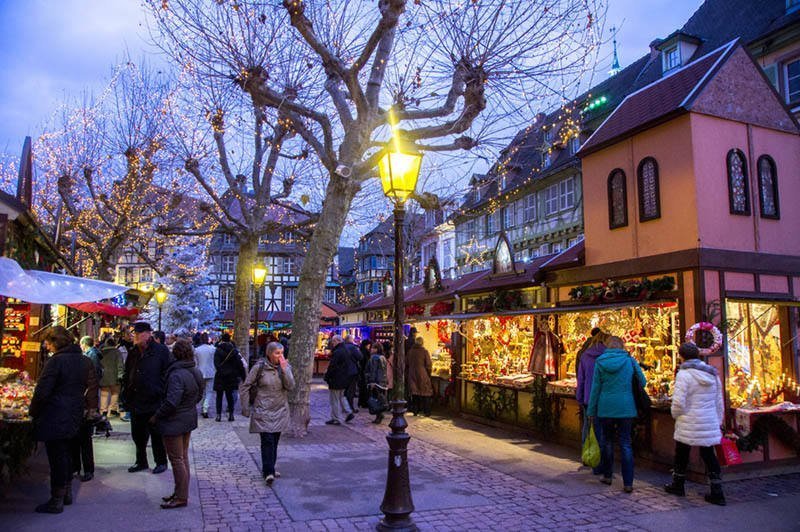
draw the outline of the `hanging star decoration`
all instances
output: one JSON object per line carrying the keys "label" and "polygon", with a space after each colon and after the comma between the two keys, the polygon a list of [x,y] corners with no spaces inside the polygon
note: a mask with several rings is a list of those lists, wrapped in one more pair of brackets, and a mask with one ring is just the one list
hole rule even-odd
{"label": "hanging star decoration", "polygon": [[473,235],[470,241],[462,247],[463,254],[465,259],[465,266],[482,266],[486,261],[489,251],[487,246],[478,243],[477,238]]}

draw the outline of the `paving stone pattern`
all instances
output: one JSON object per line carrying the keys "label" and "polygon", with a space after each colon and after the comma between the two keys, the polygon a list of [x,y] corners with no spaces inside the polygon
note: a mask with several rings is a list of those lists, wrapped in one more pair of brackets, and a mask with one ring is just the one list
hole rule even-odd
{"label": "paving stone pattern", "polygon": [[[414,490],[414,470],[424,470],[442,481],[442,493],[465,494],[464,501],[487,501],[483,504],[463,504],[442,508],[427,499],[412,516],[420,530],[638,530],[636,525],[626,522],[626,518],[661,512],[714,510],[701,499],[706,487],[689,483],[687,498],[667,497],[659,485],[667,478],[662,474],[638,470],[633,494],[623,494],[618,478],[612,487],[605,487],[563,449],[556,450],[557,457],[546,453],[547,447],[506,433],[502,439],[492,439],[498,429],[486,429],[476,424],[444,418],[409,418],[412,441],[408,452]],[[192,449],[205,530],[373,530],[381,516],[378,509],[382,491],[370,495],[377,502],[371,512],[343,517],[293,520],[293,509],[284,505],[298,499],[280,484],[296,481],[287,469],[271,489],[261,480],[258,436],[247,433],[247,418],[239,418],[233,423],[205,420],[193,436]],[[323,385],[315,384],[312,393],[312,422],[308,439],[281,438],[277,470],[303,459],[303,475],[330,473],[326,456],[351,456],[349,467],[360,474],[369,469],[370,481],[381,487],[385,481],[385,466],[372,459],[359,461],[359,456],[386,454],[386,422],[379,427],[370,423],[371,417],[363,411],[347,426],[333,427],[324,425],[328,412],[327,393]],[[725,483],[730,508],[740,502],[766,500],[800,494],[800,473]],[[337,486],[319,485],[319,495],[349,489],[346,484]],[[492,452],[476,452],[484,447]]]}

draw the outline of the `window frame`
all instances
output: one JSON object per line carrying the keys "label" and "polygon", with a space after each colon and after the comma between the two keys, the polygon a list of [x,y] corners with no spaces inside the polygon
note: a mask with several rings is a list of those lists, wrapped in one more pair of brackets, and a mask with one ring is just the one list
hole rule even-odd
{"label": "window frame", "polygon": [[537,215],[537,196],[535,192],[533,192],[526,196],[524,205],[523,214],[523,220],[525,224],[536,221]]}
{"label": "window frame", "polygon": [[[767,154],[763,154],[758,158],[756,167],[757,173],[760,218],[771,219],[777,220],[780,219],[780,206],[778,185],[777,166],[773,158]],[[775,206],[775,214],[766,214],[764,210],[764,195],[763,182],[761,176],[761,165],[762,161],[767,161],[771,167],[772,177],[772,189],[773,199]]]}
{"label": "window frame", "polygon": [[[609,174],[607,181],[608,210],[609,220],[609,230],[620,228],[629,226],[627,184],[627,177],[624,171],[620,168],[614,168]],[[615,175],[618,174],[622,175],[622,186],[623,220],[619,223],[614,223],[614,205],[612,185],[612,181]]]}
{"label": "window frame", "polygon": [[[637,180],[639,211],[639,222],[645,222],[661,218],[660,191],[660,177],[658,164],[656,159],[649,155],[641,160],[637,168]],[[645,212],[644,179],[643,171],[646,163],[652,162],[654,167],[655,208],[656,210],[655,214],[648,216]]]}
{"label": "window frame", "polygon": [[[728,151],[726,158],[726,164],[729,206],[729,214],[739,216],[750,216],[752,212],[750,197],[750,192],[749,175],[747,163],[747,159],[743,152],[738,147]],[[734,199],[732,177],[732,171],[731,158],[736,155],[741,159],[744,189],[745,203],[745,210],[740,212],[735,209],[734,204]]]}
{"label": "window frame", "polygon": [[[664,57],[664,72],[671,71],[681,66],[681,54],[680,47],[677,43],[663,51]],[[674,57],[677,61],[673,64],[670,59],[674,52]]]}
{"label": "window frame", "polygon": [[[221,258],[221,267],[220,272],[224,274],[230,274],[236,272],[236,255],[223,255]],[[230,268],[225,266],[229,264]]]}
{"label": "window frame", "polygon": [[569,142],[569,149],[570,155],[575,155],[580,149],[581,145],[580,136],[576,135],[569,139],[568,144]]}

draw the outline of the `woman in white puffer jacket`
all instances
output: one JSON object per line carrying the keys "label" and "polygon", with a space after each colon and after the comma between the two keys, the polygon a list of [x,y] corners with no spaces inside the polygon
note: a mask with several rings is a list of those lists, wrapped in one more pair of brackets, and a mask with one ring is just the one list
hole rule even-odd
{"label": "woman in white puffer jacket", "polygon": [[716,369],[698,359],[699,353],[697,346],[692,343],[683,343],[678,350],[684,361],[676,376],[672,399],[671,412],[675,422],[674,437],[676,444],[672,483],[665,486],[666,492],[681,496],[685,495],[684,483],[691,447],[695,446],[700,448],[700,455],[705,464],[710,483],[711,492],[704,497],[711,504],[726,505],[721,486],[720,466],[715,453],[714,446],[719,444],[722,437],[721,426],[723,422],[724,408],[722,386]]}

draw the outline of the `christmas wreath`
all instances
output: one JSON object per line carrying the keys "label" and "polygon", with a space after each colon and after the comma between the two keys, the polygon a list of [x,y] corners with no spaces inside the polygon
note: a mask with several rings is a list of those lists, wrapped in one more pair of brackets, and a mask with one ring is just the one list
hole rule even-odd
{"label": "christmas wreath", "polygon": [[[718,351],[722,345],[722,335],[719,329],[709,322],[700,322],[691,326],[688,330],[685,337],[686,341],[697,346],[701,355],[706,356]],[[698,341],[703,344],[705,345],[700,345]]]}

